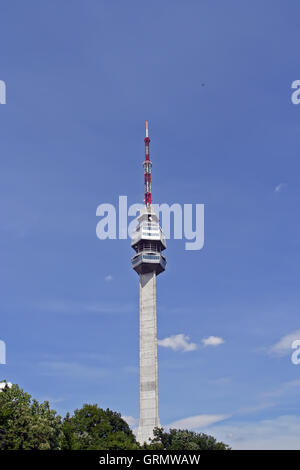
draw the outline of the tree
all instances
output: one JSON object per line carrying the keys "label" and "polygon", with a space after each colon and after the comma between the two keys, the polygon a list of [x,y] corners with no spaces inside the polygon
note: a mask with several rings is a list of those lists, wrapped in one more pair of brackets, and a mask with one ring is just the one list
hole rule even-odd
{"label": "tree", "polygon": [[199,433],[186,430],[182,430],[172,429],[168,432],[164,432],[164,428],[154,428],[154,438],[152,439],[150,444],[144,444],[143,449],[170,450],[228,450],[231,448],[222,442],[218,442],[214,437],[203,433]]}
{"label": "tree", "polygon": [[48,450],[60,449],[60,441],[62,436],[61,427],[61,417],[56,415],[56,411],[50,409],[49,402],[45,401],[40,405],[37,400],[32,400],[30,395],[18,387],[18,385],[13,385],[9,388],[7,385],[0,393],[0,450]]}
{"label": "tree", "polygon": [[56,411],[50,409],[49,402],[40,403],[16,385],[1,383],[0,392],[0,450],[120,450],[148,449],[153,450],[226,450],[230,447],[209,435],[185,430],[170,429],[168,433],[162,428],[155,428],[154,437],[150,443],[140,446],[129,426],[122,418],[120,414],[109,409],[102,409],[95,405],[84,404],[82,408],[76,409],[72,417],[68,412],[62,423]]}
{"label": "tree", "polygon": [[63,430],[62,449],[85,450],[126,450],[140,448],[136,441],[134,435],[127,423],[122,419],[120,414],[109,409],[104,410],[95,405],[84,404],[81,409],[76,409],[72,418],[68,413],[63,422]]}

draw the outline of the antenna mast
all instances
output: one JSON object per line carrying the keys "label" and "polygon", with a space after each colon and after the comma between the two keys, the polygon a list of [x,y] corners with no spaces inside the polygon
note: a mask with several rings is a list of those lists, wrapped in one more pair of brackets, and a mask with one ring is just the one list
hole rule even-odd
{"label": "antenna mast", "polygon": [[144,172],[145,195],[144,201],[147,208],[149,208],[152,202],[151,185],[151,170],[152,164],[150,160],[149,145],[150,141],[148,129],[148,120],[146,120],[146,135],[144,140],[145,144],[145,161],[143,162]]}

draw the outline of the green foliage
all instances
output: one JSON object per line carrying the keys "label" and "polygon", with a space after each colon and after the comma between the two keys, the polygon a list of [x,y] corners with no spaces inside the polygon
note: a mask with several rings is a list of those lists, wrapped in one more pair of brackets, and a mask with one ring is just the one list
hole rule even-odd
{"label": "green foliage", "polygon": [[0,450],[52,450],[60,448],[61,430],[61,418],[57,416],[55,411],[51,410],[47,401],[41,404],[36,400],[31,400],[31,396],[15,385],[10,388],[6,387],[0,394]]}
{"label": "green foliage", "polygon": [[215,438],[206,434],[183,430],[172,429],[168,432],[164,432],[163,428],[156,428],[151,443],[141,446],[137,443],[134,435],[129,426],[122,418],[120,414],[109,409],[101,409],[96,404],[92,405],[86,404],[75,411],[72,417],[68,412],[63,421],[49,405],[47,401],[40,403],[14,384],[11,388],[7,386],[0,392],[0,450],[130,450],[139,449],[162,450],[228,450],[229,446],[221,442],[217,442]]}
{"label": "green foliage", "polygon": [[164,432],[163,428],[155,428],[154,433],[154,438],[152,439],[150,444],[144,444],[144,449],[167,450],[228,450],[231,448],[222,442],[217,442],[215,438],[209,435],[202,433],[198,433],[186,430],[182,430],[172,429],[168,432]]}
{"label": "green foliage", "polygon": [[122,419],[120,414],[112,411],[108,409],[104,410],[95,405],[84,404],[82,408],[75,411],[73,416],[67,415],[63,422],[63,432],[64,436],[62,442],[62,449],[85,450],[123,450],[136,449],[139,447],[131,430],[126,422]]}

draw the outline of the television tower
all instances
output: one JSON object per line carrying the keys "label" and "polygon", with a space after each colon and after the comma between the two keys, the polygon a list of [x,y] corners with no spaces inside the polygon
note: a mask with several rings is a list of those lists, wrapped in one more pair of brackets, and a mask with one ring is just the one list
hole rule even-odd
{"label": "television tower", "polygon": [[148,121],[146,121],[145,151],[144,172],[145,194],[145,207],[140,210],[137,227],[132,236],[131,245],[136,252],[132,259],[132,266],[139,276],[139,311],[140,333],[140,412],[139,425],[137,433],[137,441],[142,444],[145,442],[149,443],[149,439],[153,437],[153,429],[160,426],[158,411],[158,373],[157,350],[157,329],[156,306],[156,276],[164,271],[166,266],[166,259],[162,252],[166,247],[165,237],[159,225],[159,219],[151,205],[152,201],[151,188],[151,170],[152,164],[150,160],[149,148]]}

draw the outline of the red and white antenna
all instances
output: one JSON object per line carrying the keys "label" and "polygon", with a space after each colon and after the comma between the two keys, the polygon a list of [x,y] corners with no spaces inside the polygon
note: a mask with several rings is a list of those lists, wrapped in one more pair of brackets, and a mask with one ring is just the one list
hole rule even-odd
{"label": "red and white antenna", "polygon": [[151,170],[152,164],[150,160],[149,146],[150,140],[148,130],[148,120],[146,120],[146,135],[144,140],[145,144],[145,160],[143,163],[144,171],[145,193],[145,198],[144,200],[146,207],[150,207],[151,203],[152,203],[151,184]]}

